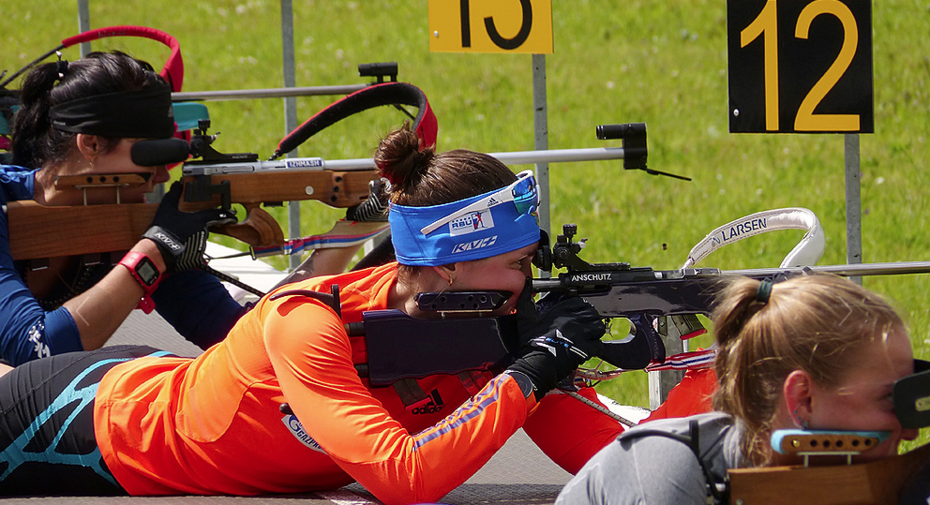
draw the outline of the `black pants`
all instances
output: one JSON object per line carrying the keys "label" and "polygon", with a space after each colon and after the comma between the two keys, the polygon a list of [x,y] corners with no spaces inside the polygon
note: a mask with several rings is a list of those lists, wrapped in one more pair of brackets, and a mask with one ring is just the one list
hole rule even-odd
{"label": "black pants", "polygon": [[100,381],[106,372],[117,364],[142,356],[163,355],[168,353],[144,346],[111,346],[94,351],[68,353],[32,361],[22,365],[0,378],[0,489],[0,495],[10,496],[15,495],[126,495],[107,468],[96,442],[93,419],[94,398]]}

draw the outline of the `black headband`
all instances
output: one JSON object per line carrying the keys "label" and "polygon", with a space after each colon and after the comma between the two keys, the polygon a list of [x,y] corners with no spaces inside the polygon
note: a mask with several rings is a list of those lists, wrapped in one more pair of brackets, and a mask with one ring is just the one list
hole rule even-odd
{"label": "black headband", "polygon": [[139,90],[98,95],[65,102],[51,107],[49,115],[52,126],[61,131],[90,134],[112,137],[152,139],[167,138],[173,136],[175,128],[171,98],[171,88],[166,85],[158,85]]}

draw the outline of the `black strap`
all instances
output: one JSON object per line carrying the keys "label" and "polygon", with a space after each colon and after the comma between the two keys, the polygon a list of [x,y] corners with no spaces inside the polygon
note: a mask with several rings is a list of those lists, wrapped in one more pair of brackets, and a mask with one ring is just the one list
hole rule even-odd
{"label": "black strap", "polygon": [[287,296],[305,296],[314,298],[326,304],[333,309],[336,314],[340,319],[342,318],[341,309],[341,304],[339,291],[340,287],[336,284],[331,285],[331,293],[324,293],[316,291],[299,289],[295,290],[287,290],[276,293],[268,299],[275,300]]}
{"label": "black strap", "polygon": [[312,136],[333,124],[360,112],[380,106],[401,104],[418,107],[418,112],[414,119],[414,128],[426,147],[432,147],[436,141],[437,121],[424,92],[419,88],[408,83],[398,82],[388,82],[370,86],[349,95],[328,106],[306,121],[282,139],[271,159],[275,159],[296,148]]}

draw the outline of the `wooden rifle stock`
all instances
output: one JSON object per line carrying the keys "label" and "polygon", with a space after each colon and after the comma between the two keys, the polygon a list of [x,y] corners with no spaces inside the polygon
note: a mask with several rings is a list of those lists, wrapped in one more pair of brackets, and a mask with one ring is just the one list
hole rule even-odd
{"label": "wooden rifle stock", "polygon": [[21,260],[128,250],[138,241],[153,219],[158,205],[141,203],[79,206],[44,206],[31,201],[10,201],[7,206],[11,252],[14,260]]}
{"label": "wooden rifle stock", "polygon": [[[139,240],[152,221],[158,205],[141,203],[74,206],[44,206],[32,201],[11,201],[7,206],[11,252],[14,260],[21,260],[128,250]],[[284,244],[283,233],[276,221],[260,208],[261,204],[278,204],[288,201],[317,200],[336,208],[347,208],[363,202],[369,195],[369,182],[380,177],[376,170],[333,171],[329,170],[309,170],[182,177],[185,185],[208,177],[211,185],[229,185],[230,203],[243,205],[249,214],[244,222],[219,228],[216,232],[232,236],[256,247]],[[183,195],[179,206],[181,210],[188,212],[220,207],[221,196],[217,194],[203,201],[191,201]]]}
{"label": "wooden rifle stock", "polygon": [[807,467],[793,466],[735,469],[729,471],[731,503],[776,505],[783,504],[815,504],[819,505],[880,504],[897,503],[899,494],[912,475],[930,460],[930,445],[925,445],[905,454],[867,463],[837,466],[821,466]]}

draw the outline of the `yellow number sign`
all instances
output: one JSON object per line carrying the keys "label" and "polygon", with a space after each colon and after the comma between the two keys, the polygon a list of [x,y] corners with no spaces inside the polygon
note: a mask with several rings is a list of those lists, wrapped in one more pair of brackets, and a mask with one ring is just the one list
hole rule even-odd
{"label": "yellow number sign", "polygon": [[431,52],[518,53],[551,54],[553,50],[551,0],[429,0],[429,32]]}

